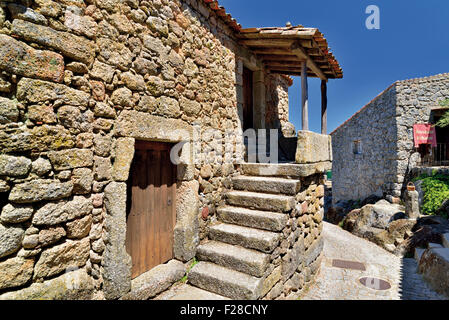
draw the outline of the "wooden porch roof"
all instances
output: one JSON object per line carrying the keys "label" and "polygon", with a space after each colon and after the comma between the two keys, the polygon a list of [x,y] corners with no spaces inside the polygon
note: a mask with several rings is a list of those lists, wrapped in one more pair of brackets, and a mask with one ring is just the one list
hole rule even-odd
{"label": "wooden porch roof", "polygon": [[241,43],[257,54],[263,61],[266,66],[272,73],[276,73],[297,76],[301,75],[301,65],[303,61],[307,61],[308,76],[321,78],[322,80],[343,78],[343,71],[335,57],[330,51],[327,41],[319,30],[315,28],[305,28],[301,25],[292,27],[256,28],[240,29],[237,35]]}

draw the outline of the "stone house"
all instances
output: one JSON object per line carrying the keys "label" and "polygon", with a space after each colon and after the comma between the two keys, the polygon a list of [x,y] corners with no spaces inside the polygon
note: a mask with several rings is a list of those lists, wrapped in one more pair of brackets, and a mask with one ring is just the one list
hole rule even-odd
{"label": "stone house", "polygon": [[[241,299],[281,299],[298,297],[318,272],[321,260],[323,204],[323,172],[331,166],[330,137],[305,131],[296,132],[288,120],[288,89],[292,82],[290,75],[302,75],[304,112],[307,116],[307,76],[322,78],[324,97],[327,79],[342,78],[342,72],[321,33],[315,28],[294,27],[259,29],[244,29],[214,0],[2,0],[0,8],[0,299],[151,299],[169,289],[186,275],[195,257],[199,262],[188,273],[190,288],[215,297],[223,296]],[[248,129],[272,130],[291,142],[290,163],[245,163],[244,131]],[[323,99],[323,121],[325,125],[326,103]]]}
{"label": "stone house", "polygon": [[333,161],[333,184],[332,189],[333,203],[346,200],[363,200],[372,195],[383,197],[401,197],[409,180],[410,175],[414,168],[446,165],[449,158],[449,129],[436,128],[437,147],[432,148],[426,144],[415,147],[414,132],[414,124],[435,124],[448,108],[440,105],[442,101],[449,98],[449,74],[442,74],[428,77],[396,82],[369,103],[332,133]]}

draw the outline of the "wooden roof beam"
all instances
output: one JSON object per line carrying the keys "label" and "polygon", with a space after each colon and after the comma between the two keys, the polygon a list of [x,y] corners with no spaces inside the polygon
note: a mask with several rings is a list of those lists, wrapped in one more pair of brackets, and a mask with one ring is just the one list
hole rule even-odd
{"label": "wooden roof beam", "polygon": [[297,55],[299,59],[308,61],[307,62],[307,67],[313,71],[316,75],[318,77],[323,80],[327,81],[329,79],[310,57],[306,52],[306,51],[301,45],[299,42],[295,42],[290,48],[292,52],[293,53]]}

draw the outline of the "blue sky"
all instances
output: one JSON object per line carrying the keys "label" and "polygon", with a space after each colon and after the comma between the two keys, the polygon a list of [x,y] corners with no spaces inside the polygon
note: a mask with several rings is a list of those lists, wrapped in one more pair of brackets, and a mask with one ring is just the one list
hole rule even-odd
{"label": "blue sky", "polygon": [[[344,79],[329,80],[328,89],[328,132],[333,130],[395,81],[449,72],[449,0],[348,0],[340,1],[330,0],[314,1],[292,0],[221,0],[220,2],[244,28],[284,26],[288,20],[294,25],[300,24],[306,27],[316,27],[325,35],[332,50],[343,69]],[[320,81],[312,78],[309,82],[309,112],[310,130],[320,132],[320,114],[321,110]],[[300,78],[295,77],[295,83],[290,89],[290,118],[297,130],[301,129],[300,93]],[[365,12],[368,5],[377,5],[380,9],[380,30],[368,30],[365,26],[365,21],[368,16]]]}

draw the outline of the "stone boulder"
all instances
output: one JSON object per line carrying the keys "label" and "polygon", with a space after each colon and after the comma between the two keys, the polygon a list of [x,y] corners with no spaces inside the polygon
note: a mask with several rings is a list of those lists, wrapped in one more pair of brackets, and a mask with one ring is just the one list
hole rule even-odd
{"label": "stone boulder", "polygon": [[394,205],[382,200],[373,205],[367,205],[362,208],[351,211],[346,217],[343,224],[344,229],[358,236],[366,239],[399,256],[403,256],[414,251],[415,248],[422,247],[426,247],[428,243],[440,243],[442,234],[449,232],[449,223],[446,219],[436,216],[428,216],[417,219],[407,219],[402,211],[402,207],[398,205]]}
{"label": "stone boulder", "polygon": [[410,234],[416,224],[415,220],[402,219],[405,217],[401,206],[392,204],[385,200],[381,200],[373,205],[367,205],[359,209],[351,211],[346,217],[343,223],[343,228],[348,231],[358,236],[366,239],[378,245],[391,252],[395,252],[396,246],[402,243]]}
{"label": "stone boulder", "polygon": [[372,206],[371,222],[371,226],[382,229],[386,229],[390,223],[401,218],[404,218],[404,214],[402,208],[398,205],[392,204],[385,200],[379,200],[376,204]]}

